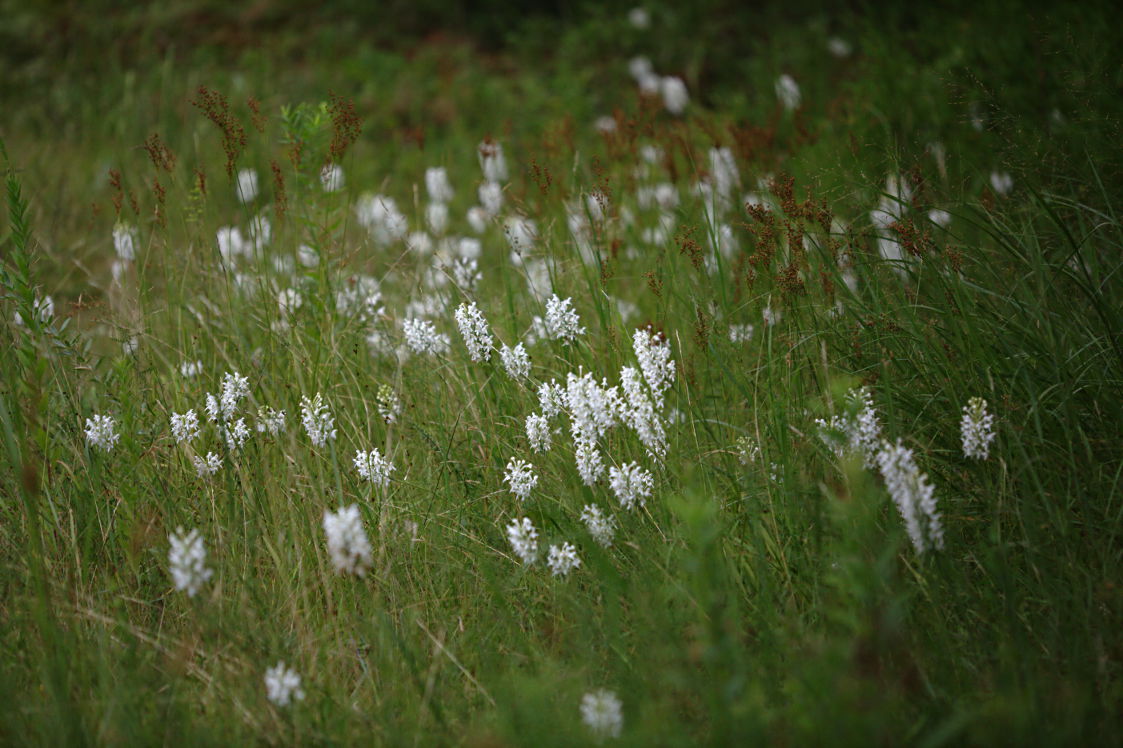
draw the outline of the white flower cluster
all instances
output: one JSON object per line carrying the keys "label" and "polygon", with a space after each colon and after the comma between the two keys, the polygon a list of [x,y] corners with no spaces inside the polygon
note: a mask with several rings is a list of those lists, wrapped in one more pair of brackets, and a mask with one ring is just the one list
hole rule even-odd
{"label": "white flower cluster", "polygon": [[964,408],[960,426],[963,452],[966,457],[972,459],[986,460],[989,456],[990,446],[995,438],[995,433],[993,428],[994,418],[988,411],[986,399],[976,397],[972,397]]}
{"label": "white flower cluster", "polygon": [[383,195],[364,195],[357,201],[355,209],[358,221],[369,233],[376,244],[384,247],[405,238],[408,231],[408,222],[405,216],[398,208],[394,199]]}
{"label": "white flower cluster", "polygon": [[383,421],[388,424],[395,423],[401,411],[401,399],[390,385],[384,384],[379,387],[376,397],[376,406]]}
{"label": "white flower cluster", "polygon": [[101,415],[95,415],[91,418],[87,418],[85,424],[85,438],[89,445],[107,453],[113,449],[119,439],[119,435],[115,431],[115,421],[111,416]]}
{"label": "white flower cluster", "polygon": [[213,452],[208,452],[204,458],[194,454],[192,461],[198,478],[209,478],[216,474],[222,465],[222,461],[220,457]]}
{"label": "white flower cluster", "polygon": [[334,426],[334,419],[327,406],[323,401],[321,393],[317,392],[314,398],[310,400],[304,395],[301,399],[302,423],[314,447],[323,447],[328,441],[336,438],[337,431]]}
{"label": "white flower cluster", "polygon": [[576,312],[573,308],[571,298],[561,300],[555,293],[547,302],[546,307],[545,328],[549,337],[567,344],[572,343],[578,335],[586,334],[585,328],[580,326],[580,321]]}
{"label": "white flower cluster", "polygon": [[894,445],[884,441],[877,455],[877,461],[888,490],[905,522],[906,530],[917,552],[922,553],[931,548],[943,549],[943,531],[940,515],[937,510],[933,487],[928,481],[927,475],[920,472],[915,462],[912,450],[904,447],[899,439]]}
{"label": "white flower cluster", "polygon": [[547,556],[547,564],[553,576],[566,576],[572,571],[580,567],[582,563],[577,553],[576,547],[565,541],[561,546],[551,544]]}
{"label": "white flower cluster", "polygon": [[512,348],[503,345],[500,351],[500,360],[508,376],[514,380],[525,379],[530,375],[531,363],[529,356],[521,342]]}
{"label": "white flower cluster", "polygon": [[233,419],[241,400],[249,394],[248,379],[235,372],[225,372],[223,377],[220,396],[207,393],[205,408],[210,421],[217,424],[223,437],[232,451],[240,448],[248,437],[250,432],[243,419]]}
{"label": "white flower cluster", "polygon": [[186,591],[189,597],[194,597],[213,574],[213,570],[206,568],[206,549],[202,538],[195,528],[185,535],[181,526],[176,532],[170,535],[169,566],[176,590]]}
{"label": "white flower cluster", "polygon": [[596,504],[584,505],[580,518],[595,541],[603,547],[607,548],[612,545],[616,527],[615,517],[611,515],[605,515]]}
{"label": "white flower cluster", "polygon": [[609,469],[610,487],[624,509],[630,509],[636,505],[643,507],[653,491],[654,482],[652,474],[634,462]]}
{"label": "white flower cluster", "polygon": [[533,451],[539,453],[544,453],[550,450],[551,442],[551,431],[549,422],[545,416],[537,413],[532,413],[526,417],[525,427],[529,443]]}
{"label": "white flower cluster", "polygon": [[529,518],[525,517],[521,519],[512,519],[506,530],[507,536],[514,552],[527,566],[535,561],[538,552],[537,531]]}
{"label": "white flower cluster", "polygon": [[198,418],[196,412],[190,408],[187,412],[182,414],[172,413],[170,417],[171,428],[173,437],[177,443],[181,443],[185,441],[190,442],[199,436],[200,430]]}
{"label": "white flower cluster", "polygon": [[486,320],[474,302],[470,303],[462,303],[455,311],[454,315],[460,334],[463,339],[468,350],[470,359],[474,362],[490,360],[493,340]]}
{"label": "white flower cluster", "polygon": [[259,432],[267,432],[271,435],[275,436],[284,432],[286,424],[285,420],[286,416],[285,411],[279,411],[267,406],[259,409],[257,419],[256,430]]}
{"label": "white flower cluster", "polygon": [[504,480],[507,484],[511,493],[524,502],[529,496],[531,491],[538,484],[538,477],[534,472],[533,465],[525,461],[515,458],[511,458],[508,463],[504,475]]}
{"label": "white flower cluster", "polygon": [[881,426],[875,409],[870,391],[866,386],[849,390],[846,395],[846,414],[832,416],[830,420],[816,419],[820,437],[838,457],[850,452],[862,454],[865,468],[875,467],[877,455],[881,448]]}
{"label": "white flower cluster", "polygon": [[580,711],[583,722],[598,740],[606,738],[619,738],[623,725],[622,705],[615,693],[602,689],[584,695],[581,702]]}
{"label": "white flower cluster", "polygon": [[395,465],[381,454],[380,450],[376,448],[367,452],[357,451],[353,459],[353,463],[361,478],[383,488],[389,485],[391,473],[395,471]]}
{"label": "white flower cluster", "polygon": [[276,665],[266,670],[264,680],[269,701],[279,707],[287,707],[291,702],[303,700],[305,696],[299,674],[294,670],[287,667],[283,660]]}
{"label": "white flower cluster", "polygon": [[656,406],[661,409],[664,405],[664,394],[673,382],[675,377],[674,363],[671,357],[670,345],[649,329],[643,330],[637,329],[633,336],[633,349],[637,357],[641,370],[654,398]]}
{"label": "white flower cluster", "polygon": [[372,550],[361,521],[358,505],[352,504],[335,512],[324,511],[323,526],[327,540],[329,554],[338,573],[352,573],[362,577],[372,563]]}
{"label": "white flower cluster", "polygon": [[433,323],[427,320],[414,318],[403,321],[403,331],[407,347],[415,354],[424,355],[439,355],[448,352],[450,345],[449,337],[442,333],[438,333]]}

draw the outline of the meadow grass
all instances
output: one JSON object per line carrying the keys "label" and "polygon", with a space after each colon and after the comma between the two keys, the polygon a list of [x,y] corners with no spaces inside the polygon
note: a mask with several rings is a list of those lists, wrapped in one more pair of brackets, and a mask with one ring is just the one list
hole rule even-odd
{"label": "meadow grass", "polygon": [[[493,57],[450,35],[403,51],[361,41],[329,61],[330,25],[280,29],[230,57],[229,44],[205,43],[85,70],[88,51],[52,62],[56,85],[42,102],[26,98],[43,73],[30,63],[9,79],[5,149],[0,492],[0,740],[11,743],[162,743],[587,744],[597,737],[582,720],[582,696],[606,688],[622,705],[621,744],[1118,743],[1120,718],[1123,358],[1118,155],[1117,52],[1093,11],[1013,18],[1017,4],[990,4],[970,22],[922,11],[799,21],[779,10],[717,24],[714,4],[697,11],[652,7],[652,30],[641,34],[621,11],[587,8],[558,29],[528,17]],[[911,537],[882,469],[846,444],[859,411],[850,393],[864,386],[881,431],[874,452],[901,440],[932,487],[939,519]],[[591,437],[606,470],[589,486],[574,461],[580,396],[563,401],[546,452],[532,450],[525,418],[543,410],[539,386],[586,373],[612,390],[587,413],[616,423]],[[685,81],[692,100],[682,117],[637,91],[627,61],[638,53]],[[352,574],[333,563],[323,517],[354,503],[370,546]],[[170,535],[197,529],[211,576],[178,590],[168,565]],[[646,376],[628,403],[621,369],[644,364],[634,333],[645,329],[674,362],[667,390]],[[960,418],[972,397],[985,398],[996,432],[986,460],[964,455]],[[651,497],[627,507],[614,492],[608,470],[634,462],[652,474]],[[453,313],[474,301],[494,338],[487,361],[466,346]],[[472,225],[494,144],[503,147],[502,207]],[[206,400],[230,371],[248,379],[230,418],[207,419]],[[570,342],[549,334],[548,301],[569,298],[584,330]],[[316,445],[302,422],[301,400],[321,394],[336,434]],[[300,675],[303,699],[271,701],[265,673],[281,660]],[[535,561],[525,564],[507,538],[509,522],[526,517],[538,531]],[[395,466],[385,484],[361,478],[352,457],[376,449]],[[164,16],[116,19],[160,38],[189,4],[171,3]],[[520,500],[503,477],[513,458],[531,462],[538,483]],[[615,538],[604,548],[580,519],[588,504],[615,518]],[[415,352],[403,324],[414,318],[434,323],[436,354]],[[498,349],[522,342],[532,362],[528,377],[509,376]],[[106,451],[84,433],[95,414],[113,417],[117,441]],[[547,548],[570,542],[582,565],[553,575]],[[801,105],[785,109],[774,86],[781,72],[799,82]],[[200,435],[177,443],[170,418],[196,410]],[[443,166],[454,194],[432,201],[425,170]],[[343,169],[343,188],[327,192],[320,171],[329,162]],[[256,196],[238,200],[238,172],[256,172]],[[1028,49],[1052,57],[1028,85]],[[431,202],[449,209],[443,231],[426,222]],[[285,429],[266,429],[264,407],[285,411]],[[238,449],[225,436],[241,417],[250,433]],[[199,475],[193,458],[219,457],[214,475]],[[310,57],[298,66],[281,53],[301,43]],[[853,46],[847,57],[827,51],[834,34]]]}

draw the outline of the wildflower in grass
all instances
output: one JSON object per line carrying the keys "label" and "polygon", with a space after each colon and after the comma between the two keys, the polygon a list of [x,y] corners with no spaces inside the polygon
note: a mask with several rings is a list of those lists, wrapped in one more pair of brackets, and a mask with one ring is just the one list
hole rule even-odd
{"label": "wildflower in grass", "polygon": [[846,395],[846,413],[841,415],[833,415],[829,421],[822,419],[815,419],[820,437],[837,456],[842,456],[848,452],[859,452],[863,457],[865,467],[870,468],[876,466],[876,455],[881,449],[881,428],[871,394],[867,386],[849,390]]}
{"label": "wildflower in grass", "polygon": [[852,52],[852,45],[847,41],[839,37],[832,37],[828,39],[827,48],[831,55],[838,59],[843,59],[849,57]]}
{"label": "wildflower in grass", "polygon": [[202,372],[202,366],[201,361],[197,360],[192,362],[183,362],[180,367],[180,374],[185,378],[193,378]]}
{"label": "wildflower in grass", "polygon": [[654,75],[654,72],[651,61],[646,57],[642,56],[638,56],[629,60],[629,73],[638,84],[642,78]]}
{"label": "wildflower in grass", "polygon": [[689,102],[689,97],[686,86],[682,79],[674,76],[666,76],[661,79],[659,85],[665,107],[670,114],[680,115],[684,112]]}
{"label": "wildflower in grass", "polygon": [[877,456],[877,461],[888,490],[905,522],[906,530],[917,552],[922,553],[932,548],[943,549],[943,532],[940,515],[937,510],[933,487],[928,481],[927,475],[920,472],[915,462],[913,451],[907,448],[899,440],[894,444],[883,442]]}
{"label": "wildflower in grass", "polygon": [[172,413],[170,417],[171,428],[173,437],[177,443],[181,443],[185,441],[189,442],[198,437],[200,432],[198,419],[195,411],[191,409],[182,414]]}
{"label": "wildflower in grass", "polygon": [[407,347],[415,354],[439,355],[448,352],[450,345],[449,337],[442,333],[438,333],[433,323],[423,319],[406,319],[403,324],[403,330]]}
{"label": "wildflower in grass", "polygon": [[584,506],[580,519],[584,522],[590,534],[597,543],[606,549],[611,546],[615,531],[615,517],[611,515],[605,516],[597,505],[590,504]]}
{"label": "wildflower in grass", "polygon": [[514,552],[524,563],[528,565],[534,562],[538,553],[537,532],[529,518],[525,517],[521,519],[512,519],[506,530],[507,536]]}
{"label": "wildflower in grass", "polygon": [[353,463],[361,478],[383,488],[388,487],[391,473],[396,469],[394,464],[388,459],[383,456],[376,447],[368,452],[357,451],[354,458]]}
{"label": "wildflower in grass", "polygon": [[394,199],[383,195],[364,195],[357,202],[355,208],[358,221],[369,233],[377,245],[385,246],[405,238],[409,227],[406,217],[398,208]]}
{"label": "wildflower in grass", "polygon": [[617,123],[614,117],[604,115],[599,117],[594,121],[593,126],[595,130],[603,135],[609,135],[617,131]]}
{"label": "wildflower in grass", "polygon": [[633,338],[633,349],[639,362],[641,370],[659,408],[663,408],[663,395],[673,382],[675,377],[675,370],[669,343],[662,336],[648,329],[636,329]]}
{"label": "wildflower in grass", "polygon": [[566,402],[566,390],[555,379],[550,382],[540,384],[537,391],[541,413],[546,420],[551,420],[560,413]]}
{"label": "wildflower in grass", "polygon": [[[49,323],[54,314],[54,304],[53,299],[49,296],[41,296],[37,293],[33,301],[32,308],[33,315],[43,324]],[[24,320],[20,312],[16,311],[13,318],[14,322],[17,326],[25,326]]]}
{"label": "wildflower in grass", "polygon": [[196,471],[198,478],[209,478],[216,474],[221,467],[222,461],[220,457],[213,452],[208,452],[205,457],[193,456],[192,461]]}
{"label": "wildflower in grass", "polygon": [[297,258],[300,264],[307,268],[312,268],[318,266],[320,258],[317,250],[305,244],[301,244],[298,248],[297,253]]}
{"label": "wildflower in grass", "polygon": [[221,432],[228,448],[231,452],[239,450],[250,436],[250,431],[242,417],[231,423],[226,423],[221,426]]}
{"label": "wildflower in grass", "polygon": [[642,382],[640,373],[632,367],[622,367],[621,372],[621,388],[623,392],[623,399],[618,407],[622,419],[636,434],[640,440],[651,454],[658,457],[665,456],[667,445],[666,430],[660,415]]}
{"label": "wildflower in grass", "polygon": [[504,475],[504,480],[507,484],[511,493],[524,502],[529,496],[531,491],[538,483],[538,477],[534,472],[532,464],[516,458],[511,458],[506,467]]}
{"label": "wildflower in grass", "polygon": [[362,525],[358,505],[352,504],[335,512],[325,511],[323,521],[330,556],[338,573],[354,573],[362,578],[372,563],[372,549]]}
{"label": "wildflower in grass", "polygon": [[391,386],[384,384],[379,387],[376,397],[376,406],[383,421],[388,424],[396,422],[398,416],[401,410],[401,400]]}
{"label": "wildflower in grass", "polygon": [[773,484],[783,485],[784,481],[784,472],[783,467],[778,463],[772,461],[769,465],[769,479]]}
{"label": "wildflower in grass", "polygon": [[278,305],[281,316],[287,316],[293,313],[303,305],[303,300],[301,295],[295,288],[289,288],[281,291],[278,295]]}
{"label": "wildflower in grass", "polygon": [[714,194],[723,209],[728,206],[733,189],[739,186],[741,182],[739,173],[733,153],[728,147],[710,149],[708,156],[710,167],[710,173],[709,178],[713,185]]}
{"label": "wildflower in grass", "polygon": [[314,447],[323,447],[328,441],[336,438],[337,431],[334,426],[334,419],[327,406],[323,401],[321,393],[317,392],[314,398],[310,400],[304,395],[301,399],[302,423]]}
{"label": "wildflower in grass", "polygon": [[525,255],[533,249],[537,238],[537,226],[534,221],[516,216],[511,216],[504,222],[504,234],[513,253],[520,255]]}
{"label": "wildflower in grass", "polygon": [[761,456],[761,451],[759,446],[753,438],[748,436],[740,436],[735,443],[739,461],[744,465],[749,465],[757,461]]}
{"label": "wildflower in grass", "polygon": [[284,661],[280,661],[274,667],[267,669],[264,678],[267,691],[267,698],[278,707],[286,707],[293,701],[303,700],[305,696],[301,683],[301,679],[298,673],[285,665]]}
{"label": "wildflower in grass", "polygon": [[730,325],[728,334],[731,342],[736,344],[748,342],[752,339],[755,327],[751,324],[734,324]]}
{"label": "wildflower in grass", "polygon": [[934,208],[928,211],[928,219],[934,224],[941,228],[945,228],[951,223],[952,215],[948,211]]}
{"label": "wildflower in grass", "polygon": [[984,460],[988,458],[990,446],[996,436],[993,427],[994,416],[988,412],[986,399],[973,397],[963,409],[963,413],[961,421],[961,436],[964,455],[968,458]]}
{"label": "wildflower in grass", "polygon": [[580,321],[576,312],[573,308],[571,298],[561,299],[555,294],[546,303],[545,327],[550,338],[561,341],[566,344],[573,342],[578,335],[586,334],[585,328],[580,326]]}
{"label": "wildflower in grass", "polygon": [[604,471],[604,465],[602,456],[594,440],[586,438],[575,438],[575,461],[578,473],[585,485],[592,486],[599,480]]}
{"label": "wildflower in grass", "polygon": [[478,206],[473,206],[466,212],[466,219],[474,232],[480,234],[486,230],[488,217],[490,213],[482,207]]}
{"label": "wildflower in grass", "polygon": [[622,508],[629,509],[638,504],[642,508],[652,493],[654,483],[652,474],[634,462],[630,462],[619,467],[610,467],[609,472],[609,480],[611,489],[619,501]]}
{"label": "wildflower in grass", "polygon": [[258,409],[256,428],[257,432],[267,432],[271,435],[275,436],[285,431],[286,423],[285,419],[286,417],[285,410],[278,411],[268,406],[266,406]]}
{"label": "wildflower in grass", "polygon": [[502,207],[503,201],[503,194],[501,184],[489,181],[481,184],[478,190],[478,198],[484,212],[488,218],[493,218],[497,216]]}
{"label": "wildflower in grass", "polygon": [[216,234],[216,239],[221,258],[225,266],[231,266],[237,257],[245,253],[245,241],[241,232],[237,227],[227,226],[219,228]]}
{"label": "wildflower in grass", "polygon": [[580,567],[582,562],[577,553],[576,547],[566,541],[561,546],[551,545],[548,551],[547,564],[553,576],[567,576],[571,571]]}
{"label": "wildflower in grass", "polygon": [[646,8],[638,6],[629,11],[628,16],[629,23],[635,28],[641,30],[645,30],[649,28],[650,24],[650,15]]}
{"label": "wildflower in grass", "polygon": [[425,173],[425,179],[426,187],[430,200],[436,203],[448,203],[453,199],[454,193],[445,167],[433,167],[427,169]]}
{"label": "wildflower in grass", "polygon": [[480,143],[478,150],[479,163],[486,181],[496,183],[506,181],[508,177],[507,167],[502,146],[489,138]]}
{"label": "wildflower in grass", "polygon": [[259,214],[251,219],[248,230],[248,244],[252,252],[253,257],[260,259],[265,248],[271,243],[272,231],[271,222],[267,216],[263,214]]}
{"label": "wildflower in grass", "polygon": [[532,451],[539,453],[543,453],[548,452],[551,446],[551,431],[548,420],[542,415],[537,413],[533,413],[527,416],[525,423],[525,429]]}
{"label": "wildflower in grass", "polygon": [[1013,179],[1009,173],[1004,172],[995,171],[991,173],[989,181],[994,192],[1000,196],[1006,196],[1012,189],[1014,184]]}
{"label": "wildflower in grass", "polygon": [[114,228],[112,236],[116,253],[121,260],[128,262],[135,260],[136,248],[137,241],[135,228],[125,223],[117,223]]}
{"label": "wildflower in grass", "polygon": [[789,74],[782,74],[776,81],[775,85],[776,93],[781,102],[785,108],[790,111],[799,108],[801,101],[801,92],[798,84]]}
{"label": "wildflower in grass", "polygon": [[206,568],[206,551],[204,542],[197,529],[193,529],[185,535],[182,526],[176,532],[170,535],[169,566],[176,590],[186,591],[189,597],[194,597],[213,574],[213,570]]}
{"label": "wildflower in grass", "polygon": [[762,318],[765,324],[770,327],[778,323],[782,319],[782,314],[780,310],[774,310],[769,306],[765,306],[762,311]]}
{"label": "wildflower in grass", "polygon": [[332,163],[324,166],[320,174],[320,179],[323,190],[328,193],[333,193],[342,189],[345,184],[345,176],[342,168],[336,164]]}
{"label": "wildflower in grass", "polygon": [[493,342],[486,320],[474,302],[461,304],[456,310],[454,316],[461,335],[468,350],[470,359],[475,362],[486,361],[490,359]]}
{"label": "wildflower in grass", "polygon": [[258,176],[255,170],[251,169],[243,169],[238,172],[237,177],[236,191],[239,201],[243,204],[251,203],[257,197],[258,191]]}
{"label": "wildflower in grass", "polygon": [[514,348],[503,345],[500,351],[500,360],[508,376],[516,380],[523,379],[529,376],[531,367],[530,359],[522,343],[518,343]]}
{"label": "wildflower in grass", "polygon": [[443,203],[432,202],[426,208],[426,223],[433,235],[439,237],[444,235],[448,227],[449,213],[447,205]]}
{"label": "wildflower in grass", "polygon": [[119,435],[115,431],[115,421],[111,416],[95,415],[91,418],[86,419],[85,426],[85,436],[88,445],[107,453],[112,450],[119,439]]}
{"label": "wildflower in grass", "polygon": [[598,741],[607,738],[619,738],[623,725],[622,705],[615,693],[602,689],[584,695],[582,699],[580,709],[582,720]]}

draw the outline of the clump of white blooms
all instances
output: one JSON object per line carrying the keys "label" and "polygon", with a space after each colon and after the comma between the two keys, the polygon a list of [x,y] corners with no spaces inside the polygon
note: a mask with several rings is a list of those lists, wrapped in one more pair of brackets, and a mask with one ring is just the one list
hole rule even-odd
{"label": "clump of white blooms", "polygon": [[615,532],[615,517],[611,515],[606,516],[596,504],[584,505],[580,519],[586,526],[590,534],[597,543],[603,547],[607,548],[611,546]]}
{"label": "clump of white blooms", "polygon": [[231,421],[240,401],[249,394],[248,379],[237,372],[226,372],[223,378],[220,397],[216,398],[213,394],[208,393],[206,397],[206,409],[209,420],[216,423]]}
{"label": "clump of white blooms", "polygon": [[584,695],[581,702],[580,711],[583,722],[599,741],[605,738],[619,738],[623,725],[622,705],[615,693],[602,689]]}
{"label": "clump of white blooms", "polygon": [[623,408],[616,387],[609,388],[605,380],[599,385],[589,372],[579,376],[570,371],[567,377],[564,401],[570,417],[570,427],[575,449],[575,459],[579,474],[585,484],[591,486],[599,479],[604,470],[603,460],[595,441],[616,424],[616,415]]}
{"label": "clump of white blooms", "polygon": [[451,201],[454,194],[446,169],[443,167],[435,167],[426,169],[425,176],[426,187],[430,200],[436,203],[447,203]]}
{"label": "clump of white blooms", "polygon": [[633,338],[633,348],[639,362],[644,378],[652,392],[657,407],[662,408],[664,403],[663,395],[673,382],[675,377],[674,363],[671,357],[670,344],[649,329],[636,329]]}
{"label": "clump of white blooms", "polygon": [[508,376],[516,380],[528,377],[530,373],[531,365],[529,356],[522,343],[518,343],[514,348],[503,345],[500,351],[500,360]]}
{"label": "clump of white blooms", "polygon": [[337,573],[352,573],[363,577],[372,562],[372,550],[362,525],[358,505],[354,504],[346,507],[342,507],[336,512],[324,511],[323,526],[326,535],[329,553]]}
{"label": "clump of white blooms", "polygon": [[388,424],[396,422],[397,418],[401,411],[401,399],[391,386],[386,383],[380,386],[376,396],[376,406],[383,421]]}
{"label": "clump of white blooms", "polygon": [[198,478],[209,478],[216,474],[221,467],[222,461],[220,457],[214,452],[208,452],[205,458],[194,455],[192,459]]}
{"label": "clump of white blooms", "polygon": [[[32,310],[34,317],[38,319],[40,323],[45,324],[49,323],[54,314],[54,303],[52,297],[48,296],[40,296],[37,292],[32,305]],[[19,311],[15,311],[13,318],[15,324],[19,326],[25,326],[23,318]]]}
{"label": "clump of white blooms", "polygon": [[305,694],[302,688],[301,679],[298,673],[285,665],[284,661],[280,661],[277,665],[266,670],[264,678],[269,701],[279,707],[286,707],[293,701],[304,700]]}
{"label": "clump of white blooms", "polygon": [[181,526],[176,532],[170,535],[169,566],[176,590],[186,591],[189,597],[194,597],[213,574],[213,570],[206,568],[206,551],[204,542],[197,529],[193,529],[185,535]]}
{"label": "clump of white blooms", "polygon": [[197,360],[192,362],[183,362],[180,367],[180,375],[186,378],[193,378],[202,372],[202,365],[201,361]]}
{"label": "clump of white blooms", "polygon": [[990,178],[990,183],[992,188],[995,193],[1001,196],[1007,195],[1013,188],[1014,183],[1010,173],[996,171],[991,173]]}
{"label": "clump of white blooms", "polygon": [[496,183],[506,181],[508,177],[507,166],[502,147],[498,142],[488,139],[478,145],[478,156],[481,169],[487,182]]}
{"label": "clump of white blooms", "polygon": [[113,230],[113,238],[115,250],[119,258],[125,262],[129,262],[135,260],[136,248],[136,229],[128,224],[118,223]]}
{"label": "clump of white blooms", "polygon": [[662,418],[656,408],[655,402],[649,396],[639,372],[634,367],[622,367],[621,372],[621,388],[624,394],[624,404],[621,408],[622,418],[634,432],[652,455],[663,457],[666,451],[666,432]]}
{"label": "clump of white blooms", "polygon": [[739,461],[744,465],[749,465],[757,461],[761,456],[761,450],[759,446],[753,438],[748,436],[740,436],[736,442],[736,447]]}
{"label": "clump of white blooms", "polygon": [[816,419],[820,437],[832,450],[838,456],[842,456],[848,452],[858,452],[863,456],[864,466],[870,469],[876,465],[877,455],[881,448],[881,428],[869,388],[863,387],[849,390],[846,395],[846,414],[832,416],[830,420]]}
{"label": "clump of white blooms", "polygon": [[906,530],[917,552],[922,553],[931,548],[943,549],[943,531],[940,515],[936,508],[933,486],[929,483],[927,475],[919,471],[914,459],[913,451],[903,446],[899,439],[895,445],[884,441],[877,455],[877,462],[889,492],[898,508],[906,526]]}
{"label": "clump of white blooms", "polygon": [[633,27],[642,30],[647,29],[650,25],[650,15],[646,8],[638,6],[629,11],[628,16],[629,21]]}
{"label": "clump of white blooms", "polygon": [[182,414],[172,413],[170,417],[171,428],[173,437],[177,443],[181,443],[185,441],[189,442],[198,437],[200,433],[199,422],[195,411],[192,409]]}
{"label": "clump of white blooms", "polygon": [[784,107],[789,111],[797,109],[801,103],[801,92],[798,84],[789,74],[783,74],[776,80],[775,87],[777,95]]}
{"label": "clump of white blooms", "polygon": [[294,288],[288,288],[279,292],[278,297],[278,307],[282,316],[287,316],[296,312],[303,304],[303,299],[300,293]]}
{"label": "clump of white blooms", "polygon": [[115,421],[111,416],[101,415],[95,415],[91,418],[86,419],[85,426],[85,437],[88,445],[107,453],[112,450],[119,439],[119,435],[115,431]]}
{"label": "clump of white blooms", "polygon": [[237,196],[241,203],[247,204],[253,201],[256,197],[258,193],[258,174],[252,169],[243,169],[238,172],[236,188]]}
{"label": "clump of white blooms", "polygon": [[223,437],[230,451],[236,451],[242,447],[250,435],[250,431],[243,418],[239,418],[235,422],[231,423],[223,424],[220,428]]}
{"label": "clump of white blooms", "polygon": [[782,319],[782,314],[780,310],[774,310],[769,306],[767,306],[762,309],[762,317],[764,324],[770,327],[778,323]]}
{"label": "clump of white blooms", "polygon": [[278,411],[268,406],[259,409],[257,419],[256,430],[259,432],[267,432],[271,435],[275,436],[285,431],[286,421],[285,422],[286,415],[284,410]]}
{"label": "clump of white blooms", "polygon": [[585,328],[580,326],[580,321],[576,312],[573,308],[571,298],[561,299],[555,294],[547,301],[545,323],[547,333],[550,338],[561,341],[568,344],[575,340],[577,336],[586,333]]}
{"label": "clump of white blooms", "polygon": [[732,343],[743,343],[748,342],[752,339],[755,327],[751,324],[734,324],[729,326],[729,338]]}
{"label": "clump of white blooms", "polygon": [[527,416],[525,423],[525,429],[531,448],[534,452],[541,453],[548,452],[551,445],[551,431],[549,423],[545,416],[537,413],[533,413]]}
{"label": "clump of white blooms", "polygon": [[302,423],[314,447],[323,447],[328,441],[336,438],[337,431],[334,426],[334,419],[327,406],[323,401],[321,393],[318,392],[313,399],[309,400],[305,395],[301,399]]}
{"label": "clump of white blooms", "polygon": [[659,80],[659,87],[665,107],[670,114],[680,115],[684,112],[689,102],[689,95],[685,83],[680,77],[666,76]]}
{"label": "clump of white blooms", "polygon": [[486,361],[490,359],[493,342],[486,320],[474,302],[470,303],[462,303],[455,311],[454,316],[461,335],[468,350],[470,359],[475,362]]}
{"label": "clump of white blooms", "polygon": [[988,412],[986,399],[973,397],[963,409],[963,413],[960,425],[963,451],[967,458],[986,460],[989,456],[990,446],[996,436],[993,427],[994,416]]}
{"label": "clump of white blooms", "polygon": [[415,354],[439,355],[448,352],[450,345],[450,341],[448,336],[442,333],[438,333],[433,323],[427,320],[416,318],[414,319],[406,319],[403,324],[403,330],[407,347]]}
{"label": "clump of white blooms", "polygon": [[357,201],[355,209],[358,221],[370,234],[375,243],[381,246],[387,246],[406,237],[409,227],[408,221],[392,198],[382,195],[364,195]]}
{"label": "clump of white blooms", "polygon": [[547,555],[547,564],[553,576],[566,576],[573,570],[580,567],[582,562],[577,553],[576,547],[566,541],[561,546],[551,545]]}
{"label": "clump of white blooms", "polygon": [[538,477],[534,472],[532,464],[516,458],[511,458],[506,467],[504,475],[504,480],[507,484],[511,493],[524,502],[529,496],[531,491],[538,483]]}
{"label": "clump of white blooms", "polygon": [[527,566],[535,561],[538,552],[537,531],[529,518],[525,517],[521,519],[512,519],[506,530],[507,536],[514,552]]}
{"label": "clump of white blooms", "polygon": [[839,37],[832,37],[828,40],[827,47],[829,52],[835,57],[839,59],[843,59],[849,57],[852,52],[852,45],[847,41]]}
{"label": "clump of white blooms", "polygon": [[538,395],[540,408],[544,417],[548,420],[553,418],[558,415],[565,404],[566,400],[566,394],[565,389],[554,380],[549,383],[541,383],[538,389]]}
{"label": "clump of white blooms", "polygon": [[618,467],[610,467],[609,472],[610,487],[624,509],[630,509],[637,504],[641,507],[645,505],[646,501],[652,494],[654,483],[652,474],[634,462]]}
{"label": "clump of white blooms", "polygon": [[391,474],[396,469],[394,464],[388,459],[383,456],[376,447],[368,452],[357,451],[353,459],[353,463],[361,478],[382,487],[386,487],[389,483]]}
{"label": "clump of white blooms", "polygon": [[345,184],[345,176],[343,170],[339,165],[333,163],[325,165],[321,171],[320,176],[321,184],[324,191],[328,193],[333,193],[342,189]]}

